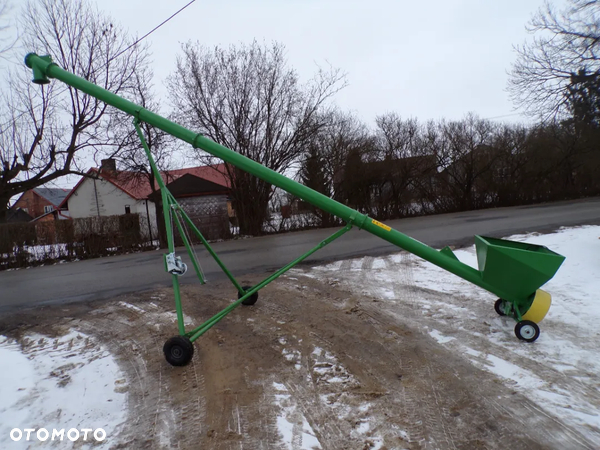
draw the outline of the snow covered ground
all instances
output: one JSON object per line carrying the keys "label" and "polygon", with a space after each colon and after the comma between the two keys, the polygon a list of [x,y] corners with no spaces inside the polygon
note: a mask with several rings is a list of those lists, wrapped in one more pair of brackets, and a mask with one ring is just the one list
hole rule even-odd
{"label": "snow covered ground", "polygon": [[[79,449],[92,448],[108,448],[115,444],[115,437],[126,420],[127,410],[127,381],[109,352],[91,338],[79,332],[72,331],[67,334],[57,338],[38,335],[29,335],[16,341],[0,335],[0,449],[44,448]],[[98,432],[97,436],[102,441],[96,442],[93,433],[100,428],[104,430],[106,438],[102,440],[102,433]],[[62,441],[58,436],[53,440],[52,434],[55,429],[59,431],[65,429]],[[21,437],[18,441],[11,440],[11,430],[19,428],[23,434],[13,433],[14,438]],[[49,432],[48,438],[43,431],[40,435],[43,441],[38,440],[37,432],[41,427]],[[74,443],[67,434],[72,429],[76,429],[69,436],[74,439],[79,434],[79,439]],[[36,429],[29,436],[28,441],[26,429]],[[92,429],[84,438],[83,429]]]}
{"label": "snow covered ground", "polygon": [[[495,296],[405,252],[380,258],[367,257],[342,261],[310,269],[298,268],[289,273],[317,278],[331,285],[350,291],[359,299],[422,332],[424,339],[432,339],[449,352],[461,355],[464,361],[493,374],[510,390],[523,394],[536,404],[540,411],[600,446],[600,300],[600,226],[563,229],[548,235],[532,234],[513,236],[509,239],[544,245],[568,258],[555,276],[544,288],[553,295],[553,304],[547,317],[540,325],[541,337],[531,345],[515,339],[513,319],[497,316],[493,308]],[[58,337],[29,334],[17,339],[0,336],[0,449],[43,448],[109,448],[123,443],[119,438],[134,398],[126,376],[106,348],[92,337],[72,330]],[[288,378],[266,378],[265,399],[276,407],[275,428],[282,448],[309,450],[328,447],[319,437],[327,422],[314,422],[315,413],[298,399],[308,398],[298,392],[321,393],[310,403],[320,404],[322,417],[335,417],[339,424],[353,421],[352,438],[370,442],[370,449],[382,448],[386,437],[377,433],[383,428],[371,410],[374,400],[349,401],[358,384],[351,366],[346,367],[336,355],[324,348],[307,345],[302,357],[303,343],[281,335],[275,342],[294,373],[300,373],[306,383],[295,384]],[[174,327],[175,314],[163,311],[155,302],[160,298],[152,297],[144,304],[121,301],[94,313],[90,321],[109,315],[109,322],[97,321],[97,327],[111,327],[107,324],[115,322],[124,329],[134,329],[142,323],[158,332],[164,326]],[[153,335],[147,345],[151,360],[138,358],[140,366],[154,365],[155,370],[145,372],[149,386],[159,385],[157,404],[161,404],[160,392],[169,392],[172,375],[196,381],[199,390],[204,384],[194,365],[181,369],[164,371],[164,362],[158,359],[160,344]],[[103,429],[108,437],[103,443],[64,440],[40,442],[35,435],[28,441],[12,442],[10,432],[14,429]],[[173,428],[189,418],[188,404],[179,409],[152,410],[151,419],[181,415],[181,419],[173,420]],[[475,248],[467,248],[454,252],[461,261],[476,266]],[[156,432],[163,447],[175,447],[168,432],[162,433],[160,420]],[[246,321],[257,324],[257,332],[263,332],[264,324],[252,316]],[[204,414],[197,413],[198,427],[209,419]],[[241,436],[244,421],[237,418],[237,433]],[[408,432],[397,428],[394,435],[403,436]],[[185,316],[186,324],[196,323],[192,317]],[[276,323],[284,328],[290,318]],[[303,282],[288,275],[288,280]]]}
{"label": "snow covered ground", "polygon": [[[533,400],[543,410],[600,445],[600,321],[600,226],[564,228],[552,234],[528,234],[511,236],[507,239],[543,245],[565,256],[566,260],[553,279],[544,286],[553,298],[552,308],[540,326],[541,336],[533,345],[517,340],[514,334],[514,320],[496,315],[492,306],[496,299],[493,295],[431,264],[404,252],[378,259],[366,257],[317,267],[303,274],[322,279],[331,284],[337,282],[357,292],[381,299],[383,307],[401,320],[409,320],[450,351],[459,353],[473,364],[496,375],[509,387]],[[461,261],[477,268],[475,247],[454,251]]]}

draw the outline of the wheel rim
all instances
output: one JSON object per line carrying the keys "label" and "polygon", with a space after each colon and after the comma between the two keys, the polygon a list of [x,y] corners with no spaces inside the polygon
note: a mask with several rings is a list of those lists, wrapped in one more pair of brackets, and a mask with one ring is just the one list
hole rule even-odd
{"label": "wheel rim", "polygon": [[521,336],[525,339],[530,339],[534,337],[536,333],[535,328],[531,325],[525,325],[520,328],[520,332]]}
{"label": "wheel rim", "polygon": [[175,346],[171,348],[171,356],[176,359],[178,359],[182,358],[183,354],[183,350],[182,348],[178,346]]}

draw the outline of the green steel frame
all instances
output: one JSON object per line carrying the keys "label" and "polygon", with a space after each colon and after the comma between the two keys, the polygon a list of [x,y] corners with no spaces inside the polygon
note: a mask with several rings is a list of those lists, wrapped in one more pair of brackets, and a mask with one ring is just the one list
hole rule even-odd
{"label": "green steel frame", "polygon": [[144,150],[149,161],[160,189],[167,237],[168,249],[171,254],[175,252],[174,238],[171,217],[175,217],[175,222],[200,282],[204,285],[205,281],[192,249],[192,242],[190,242],[184,229],[184,222],[191,228],[195,235],[199,238],[203,245],[232,283],[240,295],[238,300],[234,302],[196,328],[188,332],[185,331],[178,276],[172,274],[179,333],[180,335],[189,337],[191,343],[196,340],[238,306],[268,284],[318,250],[340,237],[352,228],[350,223],[296,259],[277,271],[255,286],[247,290],[242,287],[220,259],[200,231],[181,207],[165,185],[140,127],[138,119],[134,119],[133,123]]}
{"label": "green steel frame", "polygon": [[[516,271],[528,270],[521,265],[513,270],[509,267],[505,269],[495,267],[509,277],[496,277],[484,268],[476,269],[459,261],[448,247],[438,251],[382,223],[278,173],[203,136],[181,126],[65,70],[53,63],[50,56],[39,56],[30,52],[25,59],[25,64],[33,70],[33,83],[45,84],[50,82],[49,78],[55,78],[134,117],[134,125],[145,150],[161,191],[165,223],[167,227],[169,252],[174,253],[174,244],[170,222],[171,214],[175,215],[177,228],[181,231],[184,223],[189,225],[241,295],[239,299],[195,329],[186,333],[183,321],[178,275],[172,275],[180,336],[187,336],[193,342],[245,300],[249,298],[263,287],[319,249],[341,236],[353,226],[373,234],[458,276],[490,292],[514,306],[516,320],[521,321],[521,315],[530,308],[536,293],[536,289],[553,276],[558,267],[544,280],[540,279],[539,284],[532,289],[531,283],[524,283],[521,289],[516,289],[513,282],[506,282]],[[219,259],[209,244],[165,187],[139,126],[140,122],[145,122],[219,158],[304,200],[309,203],[342,219],[347,226],[255,286],[245,291]],[[192,254],[191,243],[183,239],[201,283],[204,281]],[[522,257],[528,259],[525,250],[514,258],[516,262]],[[548,250],[554,257],[565,258]]]}

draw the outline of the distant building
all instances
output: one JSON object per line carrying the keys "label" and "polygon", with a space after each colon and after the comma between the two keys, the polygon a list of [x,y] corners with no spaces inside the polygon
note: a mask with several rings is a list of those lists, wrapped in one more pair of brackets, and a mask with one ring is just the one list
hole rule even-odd
{"label": "distant building", "polygon": [[[143,174],[126,171],[117,171],[115,160],[103,160],[101,168],[93,168],[88,171],[88,177],[83,177],[63,201],[62,206],[67,209],[73,219],[97,216],[108,216],[137,213],[149,223],[149,231],[153,237],[157,236],[156,200],[160,201],[160,195],[151,196],[152,190],[147,177]],[[182,205],[192,220],[202,220],[203,216],[215,214],[223,215],[227,221],[227,201],[229,193],[229,183],[223,174],[224,164],[212,166],[204,166],[168,171],[162,174],[165,181],[176,198],[181,198]]]}
{"label": "distant building", "polygon": [[[229,202],[230,188],[226,185],[213,182],[196,175],[192,171],[181,176],[165,185],[206,239],[216,239],[228,237],[230,232],[229,227],[230,206]],[[158,200],[162,194],[158,191],[149,198]]]}
{"label": "distant building", "polygon": [[24,223],[29,222],[34,219],[26,212],[21,208],[10,208],[7,213],[6,220],[7,223]]}
{"label": "distant building", "polygon": [[29,190],[22,194],[12,207],[11,210],[21,210],[31,216],[34,220],[42,216],[52,213],[52,219],[63,219],[69,216],[59,208],[69,193],[69,189],[39,187]]}

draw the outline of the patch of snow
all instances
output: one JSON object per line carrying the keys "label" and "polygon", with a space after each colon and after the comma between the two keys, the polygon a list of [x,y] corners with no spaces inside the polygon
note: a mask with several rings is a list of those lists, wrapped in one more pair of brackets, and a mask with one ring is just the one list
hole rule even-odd
{"label": "patch of snow", "polygon": [[381,269],[385,269],[387,266],[384,259],[380,258],[378,258],[373,261],[372,268],[374,270]]}
{"label": "patch of snow", "polygon": [[359,426],[356,429],[357,432],[361,434],[365,434],[370,430],[370,426],[369,422],[360,422]]}
{"label": "patch of snow", "polygon": [[455,339],[456,338],[452,337],[446,336],[442,334],[437,330],[436,331],[435,329],[428,332],[430,336],[432,336],[438,343],[443,344],[451,341]]}
{"label": "patch of snow", "polygon": [[304,416],[303,417],[303,433],[302,438],[303,448],[312,449],[318,449],[322,448],[317,438],[314,431]]}
{"label": "patch of snow", "polygon": [[527,390],[538,388],[546,384],[545,382],[528,371],[523,369],[520,367],[505,360],[492,355],[487,355],[486,359],[490,362],[489,370],[506,379],[514,381],[521,387]]}
{"label": "patch of snow", "polygon": [[284,357],[287,361],[294,362],[299,360],[301,355],[301,353],[297,350],[290,350],[283,348],[282,353]]}
{"label": "patch of snow", "polygon": [[134,305],[122,301],[118,304],[129,309],[136,311],[140,313],[145,313],[146,311]]}
{"label": "patch of snow", "polygon": [[404,440],[408,442],[409,440],[409,436],[407,432],[399,429],[398,432],[399,436]]}
{"label": "patch of snow", "polygon": [[[292,450],[317,450],[322,448],[316,434],[292,396],[288,394],[274,394],[275,404],[280,408],[279,413],[276,419],[277,427],[282,442],[287,449]],[[274,382],[273,385],[277,391],[287,391],[284,385]]]}
{"label": "patch of snow", "polygon": [[[127,381],[111,354],[92,338],[75,331],[55,339],[40,335],[30,335],[24,338],[21,344],[0,336],[0,359],[2,366],[11,369],[0,371],[0,447],[10,449],[15,444],[10,438],[9,433],[12,428],[30,428],[63,429],[102,428],[106,431],[107,439],[100,443],[91,440],[72,442],[66,439],[60,443],[60,448],[102,448],[115,445],[115,438],[126,419],[127,403]],[[44,443],[30,440],[31,446]],[[52,445],[46,441],[45,446]]]}
{"label": "patch of snow", "polygon": [[288,390],[285,385],[281,384],[282,383],[273,382],[273,387],[278,391],[287,392]]}
{"label": "patch of snow", "polygon": [[383,440],[380,438],[373,438],[371,439],[372,445],[370,448],[372,450],[379,450],[383,448]]}

